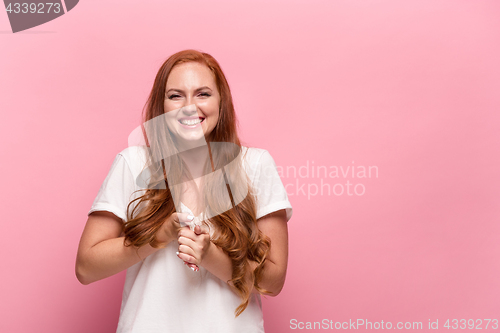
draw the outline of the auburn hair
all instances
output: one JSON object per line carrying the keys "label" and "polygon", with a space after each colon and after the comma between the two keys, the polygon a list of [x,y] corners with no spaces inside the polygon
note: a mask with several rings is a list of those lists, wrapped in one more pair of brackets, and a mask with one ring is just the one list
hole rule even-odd
{"label": "auburn hair", "polygon": [[[170,73],[175,66],[188,62],[197,62],[208,67],[214,75],[220,98],[219,116],[215,127],[206,137],[208,148],[212,147],[211,163],[205,164],[206,174],[222,168],[223,172],[214,177],[204,177],[204,200],[208,210],[214,212],[223,212],[207,219],[213,228],[213,236],[210,240],[228,255],[232,263],[232,279],[227,282],[232,284],[243,301],[235,310],[235,317],[239,316],[248,306],[253,287],[261,294],[271,294],[266,290],[259,287],[270,248],[270,239],[258,229],[256,218],[256,200],[252,186],[245,172],[236,172],[242,169],[240,159],[242,151],[240,141],[237,134],[237,121],[229,85],[217,61],[209,54],[190,49],[173,54],[164,62],[158,71],[150,94],[143,110],[143,134],[147,145],[149,170],[151,177],[148,186],[143,195],[131,201],[127,207],[128,220],[123,225],[126,246],[140,247],[148,244],[156,248],[161,247],[155,236],[165,220],[175,212],[179,202],[174,202],[179,195],[174,184],[169,184],[167,179],[180,179],[187,169],[183,161],[175,151],[169,151],[166,159],[164,149],[175,149],[175,145],[169,144],[172,139],[167,128],[159,129],[150,128],[158,133],[146,133],[145,127],[148,122],[165,114],[164,107],[166,84]],[[231,194],[232,188],[218,186],[223,175],[227,185],[227,176],[232,177],[232,182],[245,184],[245,193],[236,205],[233,199],[235,193]],[[228,191],[233,206],[224,208],[221,204],[227,196]],[[250,269],[249,261],[254,261],[258,264],[251,274],[246,274]],[[163,156],[160,161],[153,156]],[[228,164],[232,169],[228,171]],[[217,149],[212,148],[218,144]]]}

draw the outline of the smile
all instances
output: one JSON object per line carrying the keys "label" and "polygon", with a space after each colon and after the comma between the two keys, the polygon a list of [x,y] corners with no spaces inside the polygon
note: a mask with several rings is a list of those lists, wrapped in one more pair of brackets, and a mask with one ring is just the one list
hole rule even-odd
{"label": "smile", "polygon": [[190,126],[194,126],[199,124],[205,120],[205,118],[183,118],[178,120],[182,125]]}

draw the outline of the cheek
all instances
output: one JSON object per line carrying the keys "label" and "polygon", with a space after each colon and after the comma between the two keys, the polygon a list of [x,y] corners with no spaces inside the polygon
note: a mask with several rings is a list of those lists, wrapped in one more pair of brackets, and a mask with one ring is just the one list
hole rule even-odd
{"label": "cheek", "polygon": [[170,110],[165,108],[164,110],[164,114],[162,116],[163,120],[169,122],[176,121],[176,112],[171,112],[174,110]]}
{"label": "cheek", "polygon": [[220,104],[220,100],[217,100],[213,102],[212,107],[213,112],[212,112],[215,117],[218,117],[219,116]]}
{"label": "cheek", "polygon": [[212,118],[217,118],[219,113],[219,106],[217,102],[211,102],[203,105],[200,104],[199,106],[202,111],[203,112],[208,116]]}
{"label": "cheek", "polygon": [[214,108],[210,115],[211,121],[211,123],[215,125],[218,122],[219,114],[218,106]]}
{"label": "cheek", "polygon": [[186,106],[184,103],[177,101],[171,101],[164,103],[164,112],[175,111],[177,111]]}
{"label": "cheek", "polygon": [[165,114],[169,112],[170,111],[174,110],[174,105],[171,105],[173,104],[169,102],[165,102],[164,105],[164,112]]}

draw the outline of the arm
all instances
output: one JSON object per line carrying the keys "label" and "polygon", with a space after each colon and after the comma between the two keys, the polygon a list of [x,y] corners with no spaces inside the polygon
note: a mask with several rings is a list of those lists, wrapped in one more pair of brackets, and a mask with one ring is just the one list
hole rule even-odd
{"label": "arm", "polygon": [[126,269],[158,250],[148,245],[142,247],[137,250],[134,246],[125,247],[123,243],[125,237],[119,237],[122,229],[122,220],[110,212],[104,211],[97,211],[90,214],[85,227],[79,244],[76,261],[75,270],[76,275],[81,284],[86,285],[113,275]]}
{"label": "arm", "polygon": [[[267,215],[257,221],[258,228],[262,231],[262,233],[270,238],[271,242],[270,252],[269,253],[264,268],[263,278],[260,284],[261,288],[266,289],[272,292],[271,296],[277,296],[281,291],[285,282],[288,260],[288,232],[286,216],[286,212],[284,209]],[[256,262],[251,263],[252,268],[256,268]]]}
{"label": "arm", "polygon": [[[257,222],[258,229],[271,239],[271,246],[264,268],[262,279],[260,283],[260,287],[271,292],[271,296],[275,296],[279,294],[283,287],[286,275],[288,256],[288,235],[285,209],[261,217]],[[231,279],[232,275],[232,264],[228,255],[220,248],[210,242],[208,248],[201,261],[200,265],[225,282]],[[180,258],[189,262],[194,262],[192,256],[185,254],[180,254]],[[249,268],[248,275],[257,266],[257,262],[249,261]]]}
{"label": "arm", "polygon": [[[75,268],[75,272],[78,279],[82,284],[88,284],[113,275],[126,269],[137,263],[158,250],[161,248],[154,248],[147,244],[137,249],[133,246],[124,246],[124,237],[120,237],[122,229],[122,220],[110,212],[102,211],[98,211],[90,214],[81,238],[78,250]],[[162,248],[175,239],[177,231],[180,227],[179,220],[185,221],[192,220],[193,217],[184,213],[181,214],[173,212],[163,223],[156,235],[156,239],[162,244]]]}

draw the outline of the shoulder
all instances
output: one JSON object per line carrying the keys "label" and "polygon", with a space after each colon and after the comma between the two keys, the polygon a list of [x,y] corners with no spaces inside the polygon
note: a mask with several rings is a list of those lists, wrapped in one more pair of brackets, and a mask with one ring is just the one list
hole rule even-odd
{"label": "shoulder", "polygon": [[120,151],[117,155],[122,157],[134,175],[138,175],[141,171],[145,165],[147,157],[147,151],[148,147],[144,145],[142,146],[131,146],[124,149]]}
{"label": "shoulder", "polygon": [[242,151],[243,157],[247,163],[254,165],[258,165],[259,164],[267,161],[272,158],[270,154],[267,150],[260,148],[254,147],[250,147],[242,146]]}
{"label": "shoulder", "polygon": [[130,146],[121,150],[118,154],[123,156],[126,158],[130,158],[145,157],[148,147],[144,145],[140,145],[142,146]]}
{"label": "shoulder", "polygon": [[252,179],[262,176],[269,173],[273,174],[276,169],[276,165],[274,160],[270,153],[265,149],[253,147],[242,147],[242,152],[244,160],[244,164],[245,168],[250,175]]}

